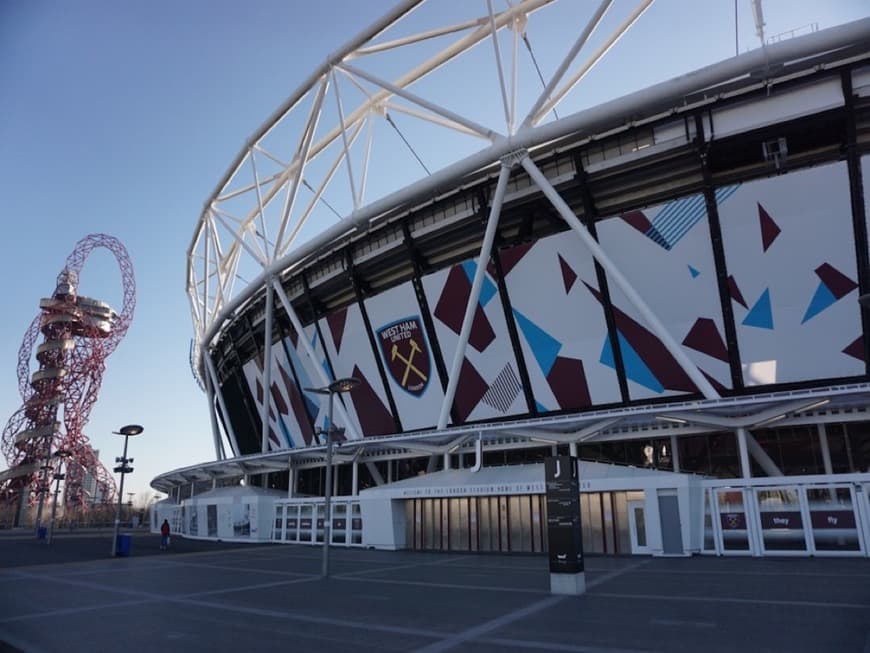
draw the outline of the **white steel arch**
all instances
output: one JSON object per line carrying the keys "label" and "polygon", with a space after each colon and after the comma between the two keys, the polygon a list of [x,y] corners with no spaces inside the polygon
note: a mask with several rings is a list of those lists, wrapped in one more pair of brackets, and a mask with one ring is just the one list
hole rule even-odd
{"label": "white steel arch", "polygon": [[[203,207],[189,250],[187,287],[195,330],[192,366],[201,382],[208,374],[211,388],[217,386],[207,347],[227,319],[264,287],[273,288],[297,331],[301,327],[278,277],[321,249],[390,212],[402,209],[478,170],[521,165],[581,237],[585,236],[558,204],[558,196],[528,156],[540,146],[568,134],[614,126],[615,115],[631,116],[634,112],[814,52],[846,46],[870,37],[870,19],[756,50],[610,102],[558,118],[555,113],[577,89],[579,83],[643,15],[654,0],[638,0],[630,10],[614,17],[614,26],[594,42],[591,38],[614,9],[612,0],[602,0],[565,43],[557,67],[544,85],[539,77],[521,76],[522,42],[531,23],[555,11],[570,12],[578,20],[579,4],[570,0],[484,0],[459,4],[471,14],[444,25],[436,14],[421,14],[425,0],[406,0],[329,57],[251,137]],[[392,114],[401,114],[402,122],[421,142],[446,135],[457,154],[431,174],[425,164],[411,168],[412,157],[397,157],[395,146],[381,146],[394,138]],[[707,399],[716,399],[716,392],[632,289],[622,288]],[[444,75],[464,75],[461,92],[484,94],[480,101],[496,99],[496,108],[481,119],[473,109],[473,97],[460,111],[451,100],[457,87],[444,86]],[[453,393],[446,393],[438,427],[444,428]],[[620,274],[592,248],[595,259],[617,279]],[[320,366],[314,366],[324,386],[329,382]],[[498,220],[499,202],[494,202],[492,220]],[[480,75],[489,76],[490,85],[478,84]],[[339,418],[348,422],[338,401]],[[479,65],[487,52],[489,67]],[[267,301],[267,315],[271,316],[273,301]],[[376,169],[379,186],[371,189]]]}
{"label": "white steel arch", "polygon": [[[195,331],[195,352],[213,336],[216,322],[262,283],[252,275],[282,267],[275,262],[292,260],[307,221],[319,210],[325,214],[325,202],[339,205],[343,220],[381,213],[369,199],[370,168],[379,154],[390,157],[390,152],[378,147],[377,138],[395,137],[387,130],[376,131],[375,125],[395,124],[388,114],[401,114],[403,123],[473,139],[477,146],[467,146],[490,164],[498,161],[504,148],[520,131],[529,132],[542,122],[654,1],[640,0],[591,55],[579,63],[575,61],[614,1],[602,0],[572,43],[566,43],[560,64],[545,88],[539,79],[519,79],[520,57],[529,58],[520,41],[531,23],[557,7],[582,22],[581,6],[555,0],[483,1],[462,3],[469,16],[456,22],[441,25],[431,13],[421,18],[433,24],[404,28],[404,23],[426,0],[406,0],[339,50],[314,72],[248,141],[203,208],[188,253],[187,285]],[[491,114],[500,124],[483,124],[469,115],[456,111],[429,89],[418,91],[422,79],[449,68],[451,74],[470,73],[462,56],[484,46],[490,53],[490,70],[475,69],[475,74],[489,74],[501,101],[504,112]],[[439,181],[421,169],[404,187],[420,181],[433,187]],[[401,73],[387,78],[378,72],[396,67],[384,64],[384,56],[400,64]],[[469,79],[461,85],[462,93],[476,93],[480,79]],[[517,104],[521,95],[527,99],[525,110]],[[202,362],[196,361],[196,372],[202,374]],[[437,41],[436,49],[420,47]],[[407,170],[406,159],[395,162]],[[366,65],[373,58],[380,58],[374,66]],[[401,189],[380,185],[388,192]]]}

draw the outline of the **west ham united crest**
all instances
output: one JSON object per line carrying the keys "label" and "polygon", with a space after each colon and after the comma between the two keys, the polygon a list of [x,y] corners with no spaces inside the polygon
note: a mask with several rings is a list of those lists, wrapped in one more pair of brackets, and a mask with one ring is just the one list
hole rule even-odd
{"label": "west ham united crest", "polygon": [[430,358],[419,317],[407,317],[380,328],[377,333],[387,367],[394,380],[406,391],[415,396],[420,396],[426,389],[430,376]]}

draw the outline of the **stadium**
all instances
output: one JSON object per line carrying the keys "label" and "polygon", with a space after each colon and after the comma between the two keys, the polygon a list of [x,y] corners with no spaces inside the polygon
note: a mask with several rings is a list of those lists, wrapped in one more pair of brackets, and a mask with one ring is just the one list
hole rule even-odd
{"label": "stadium", "polygon": [[[576,29],[547,77],[535,61],[534,24],[563,21],[573,4],[527,0],[444,24],[407,1],[337,50],[251,137],[205,203],[188,252],[188,285],[195,333],[190,362],[209,400],[215,459],[156,476],[151,486],[170,495],[152,514],[153,529],[166,517],[184,536],[416,550],[534,552],[547,551],[544,460],[557,453],[578,457],[584,550],[590,554],[870,556],[870,380],[867,365],[869,315],[860,298],[870,291],[866,189],[870,175],[870,19],[773,41],[765,39],[760,8],[756,11],[761,47],[592,107],[575,103],[575,87],[641,19],[650,1],[611,21],[606,0]],[[444,158],[430,171],[414,145],[435,142]],[[457,75],[471,81],[455,93]]]}

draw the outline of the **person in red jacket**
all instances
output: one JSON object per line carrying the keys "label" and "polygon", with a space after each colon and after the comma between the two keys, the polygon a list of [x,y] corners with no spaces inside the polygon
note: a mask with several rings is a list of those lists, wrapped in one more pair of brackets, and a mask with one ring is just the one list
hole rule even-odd
{"label": "person in red jacket", "polygon": [[161,550],[166,550],[169,548],[170,540],[170,526],[168,520],[164,519],[160,529],[161,535]]}

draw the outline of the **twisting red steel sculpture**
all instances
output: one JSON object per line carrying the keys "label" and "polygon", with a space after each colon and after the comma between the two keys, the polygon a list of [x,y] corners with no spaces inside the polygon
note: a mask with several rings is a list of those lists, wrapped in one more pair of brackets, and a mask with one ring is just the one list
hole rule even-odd
{"label": "twisting red steel sculpture", "polygon": [[[70,455],[65,462],[66,480],[64,504],[74,509],[86,511],[98,500],[102,503],[114,501],[116,492],[114,478],[98,459],[83,431],[98,395],[107,357],[115,350],[131,323],[135,306],[135,278],[129,255],[119,239],[103,234],[91,234],[78,242],[59,275],[52,297],[40,299],[40,311],[26,331],[19,351],[18,382],[23,404],[10,418],[3,432],[0,446],[10,468],[0,474],[0,496],[9,501],[21,501],[21,506],[39,504],[40,511],[51,480],[60,463],[57,451],[67,451]],[[79,275],[89,255],[100,246],[113,254],[119,266],[123,289],[123,304],[119,314],[104,302],[77,294]],[[34,347],[41,333],[44,339],[35,352],[38,369],[31,373]]]}

